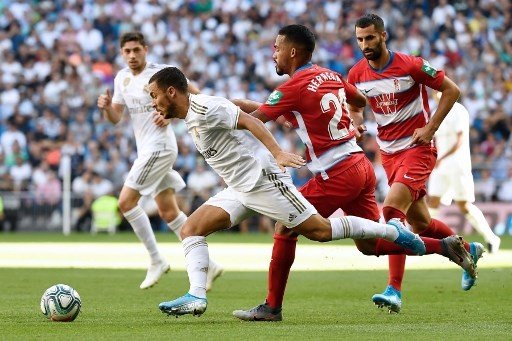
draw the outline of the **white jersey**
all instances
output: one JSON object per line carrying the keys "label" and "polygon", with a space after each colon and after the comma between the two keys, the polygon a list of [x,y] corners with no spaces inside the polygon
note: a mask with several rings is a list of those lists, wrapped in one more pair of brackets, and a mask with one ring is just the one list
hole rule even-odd
{"label": "white jersey", "polygon": [[139,155],[151,153],[156,151],[171,150],[177,151],[177,147],[176,138],[170,124],[165,127],[159,127],[153,123],[153,113],[152,100],[148,91],[148,82],[152,75],[169,65],[158,64],[147,62],[144,70],[139,75],[133,75],[130,69],[127,67],[119,71],[114,80],[114,92],[112,102],[126,106],[131,117],[138,153]]}
{"label": "white jersey", "polygon": [[441,162],[437,170],[442,173],[471,173],[471,161],[469,137],[469,114],[466,108],[459,103],[455,103],[450,111],[441,124],[435,135],[435,139],[438,156],[441,157],[447,153],[457,142],[457,138],[458,134],[462,133],[462,144],[456,152],[445,158]]}
{"label": "white jersey", "polygon": [[227,185],[240,192],[249,192],[256,184],[262,175],[263,171],[277,173],[281,172],[274,158],[262,143],[253,136],[250,132],[236,129],[240,110],[237,106],[228,100],[220,97],[199,94],[190,96],[190,106],[185,121],[189,132],[192,136],[197,149],[204,157],[206,161],[223,179]]}

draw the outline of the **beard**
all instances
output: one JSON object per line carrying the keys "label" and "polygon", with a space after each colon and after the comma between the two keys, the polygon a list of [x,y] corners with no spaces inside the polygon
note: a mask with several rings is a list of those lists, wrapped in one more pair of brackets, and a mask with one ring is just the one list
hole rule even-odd
{"label": "beard", "polygon": [[164,113],[164,118],[169,119],[176,117],[176,113],[177,105],[174,103],[170,103],[168,107],[167,108],[163,113]]}
{"label": "beard", "polygon": [[275,66],[276,74],[280,76],[284,75],[285,73],[282,69],[281,70],[277,64]]}
{"label": "beard", "polygon": [[[369,48],[362,51],[365,58],[368,60],[374,61],[379,59],[381,57],[382,53],[382,41],[380,41],[378,45],[375,48],[371,49]],[[369,55],[365,54],[365,52],[371,52],[371,54]]]}

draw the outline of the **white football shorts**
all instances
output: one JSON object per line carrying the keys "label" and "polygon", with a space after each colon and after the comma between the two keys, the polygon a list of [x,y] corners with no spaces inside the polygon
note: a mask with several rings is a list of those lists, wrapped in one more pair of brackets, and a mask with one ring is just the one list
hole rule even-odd
{"label": "white football shorts", "polygon": [[474,181],[471,173],[463,173],[459,174],[453,173],[444,173],[440,172],[436,169],[434,169],[429,177],[428,188],[428,195],[431,196],[440,197],[443,204],[447,205],[451,204],[452,200],[459,201],[466,201],[471,203],[475,201],[474,186]]}
{"label": "white football shorts", "polygon": [[205,202],[205,205],[215,206],[224,209],[230,216],[231,226],[236,225],[245,219],[258,213],[264,215],[281,223],[289,228],[292,228],[300,224],[312,215],[318,212],[302,195],[293,184],[292,180],[289,173],[268,173],[264,170],[255,187],[250,192],[241,192],[229,187],[220,192]]}
{"label": "white football shorts", "polygon": [[130,170],[124,185],[137,191],[142,195],[150,195],[154,197],[164,190],[172,187],[176,193],[186,186],[184,181],[178,172],[172,169],[177,156],[176,151],[164,150],[138,156],[134,162]]}

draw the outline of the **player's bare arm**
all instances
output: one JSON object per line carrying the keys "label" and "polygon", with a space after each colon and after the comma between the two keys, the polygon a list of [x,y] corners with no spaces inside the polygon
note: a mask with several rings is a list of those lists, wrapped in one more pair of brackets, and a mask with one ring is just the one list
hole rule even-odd
{"label": "player's bare arm", "polygon": [[242,111],[241,110],[237,124],[237,129],[245,129],[249,131],[259,140],[260,140],[271,153],[282,170],[284,171],[284,167],[290,167],[299,168],[305,165],[305,161],[301,156],[283,151],[268,129],[264,126],[263,122],[248,114]]}
{"label": "player's bare arm", "polygon": [[120,104],[112,103],[112,96],[108,88],[104,93],[99,96],[97,101],[97,105],[106,119],[112,123],[117,124],[121,120],[124,109],[124,105]]}
{"label": "player's bare arm", "polygon": [[439,103],[438,107],[434,115],[428,123],[424,127],[416,129],[413,134],[411,145],[418,144],[426,144],[430,143],[435,133],[444,119],[460,96],[460,90],[456,84],[452,80],[445,76],[443,82],[439,90],[442,94]]}
{"label": "player's bare arm", "polygon": [[[247,113],[253,113],[263,104],[258,102],[246,99],[233,99],[232,102],[236,105],[241,108],[241,110]],[[268,117],[267,120],[268,122]]]}

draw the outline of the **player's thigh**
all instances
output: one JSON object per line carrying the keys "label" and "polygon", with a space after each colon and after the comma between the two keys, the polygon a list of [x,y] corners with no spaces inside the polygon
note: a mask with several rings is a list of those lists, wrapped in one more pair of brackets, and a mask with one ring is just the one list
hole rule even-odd
{"label": "player's thigh", "polygon": [[176,190],[183,188],[184,184],[183,180],[177,175],[170,171],[175,159],[175,153],[171,151],[156,151],[156,152],[140,155],[134,162],[128,174],[125,184],[127,186],[138,191],[142,195],[154,195],[167,188],[172,187]]}
{"label": "player's thigh", "polygon": [[229,228],[233,226],[237,225],[244,220],[256,214],[254,211],[244,205],[241,194],[232,188],[228,187],[207,200],[203,205],[213,206],[221,209],[227,213],[229,217],[229,222],[226,228]]}
{"label": "player's thigh", "polygon": [[220,207],[203,204],[188,217],[182,229],[181,234],[182,239],[191,236],[206,236],[217,231],[229,228],[230,226],[230,216],[228,212]]}
{"label": "player's thigh", "polygon": [[428,181],[428,195],[431,196],[440,198],[447,193],[451,186],[450,175],[439,172],[437,169],[434,169],[431,174]]}
{"label": "player's thigh", "polygon": [[453,174],[451,179],[453,195],[453,199],[458,202],[469,202],[471,203],[475,201],[474,184],[473,176],[470,172],[466,174]]}
{"label": "player's thigh", "polygon": [[251,191],[246,193],[240,193],[243,202],[246,207],[254,211],[277,221],[290,228],[296,226],[304,221],[313,214],[317,213],[316,209],[312,206],[296,188],[293,183],[288,173],[268,173],[262,177]]}

